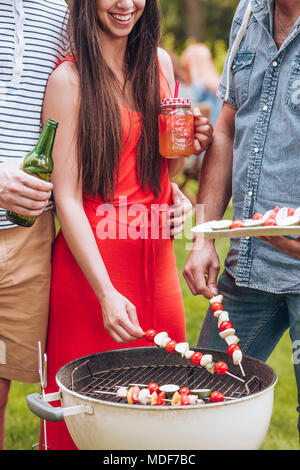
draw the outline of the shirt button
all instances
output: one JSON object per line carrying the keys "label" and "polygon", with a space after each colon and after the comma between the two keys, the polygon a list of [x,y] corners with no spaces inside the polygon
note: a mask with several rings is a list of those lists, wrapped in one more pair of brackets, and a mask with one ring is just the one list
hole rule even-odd
{"label": "shirt button", "polygon": [[268,106],[266,104],[263,108],[263,111],[267,111],[268,110]]}
{"label": "shirt button", "polygon": [[259,148],[255,147],[254,150],[255,153],[258,153],[259,152]]}
{"label": "shirt button", "polygon": [[248,194],[249,197],[252,197],[253,196],[253,192],[251,191],[249,191]]}
{"label": "shirt button", "polygon": [[275,61],[272,63],[273,67],[277,67],[278,66],[278,62],[276,61]]}

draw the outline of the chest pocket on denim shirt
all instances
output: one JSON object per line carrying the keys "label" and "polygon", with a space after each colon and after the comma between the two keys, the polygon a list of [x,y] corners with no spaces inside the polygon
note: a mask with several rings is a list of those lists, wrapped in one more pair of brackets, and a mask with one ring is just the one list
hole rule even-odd
{"label": "chest pocket on denim shirt", "polygon": [[293,111],[300,114],[300,54],[293,60],[291,72],[288,84],[288,88],[287,95],[285,101],[286,105]]}
{"label": "chest pocket on denim shirt", "polygon": [[255,53],[247,51],[243,51],[238,53],[235,57],[231,67],[233,86],[238,107],[247,101],[249,92],[249,83],[254,61]]}

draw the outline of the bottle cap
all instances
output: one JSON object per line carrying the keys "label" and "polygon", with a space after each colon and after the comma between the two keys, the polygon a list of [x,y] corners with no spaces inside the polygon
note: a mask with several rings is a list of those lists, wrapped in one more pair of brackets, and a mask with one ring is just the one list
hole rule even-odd
{"label": "bottle cap", "polygon": [[47,125],[49,125],[53,127],[58,127],[58,122],[54,120],[51,119],[47,120],[46,126]]}

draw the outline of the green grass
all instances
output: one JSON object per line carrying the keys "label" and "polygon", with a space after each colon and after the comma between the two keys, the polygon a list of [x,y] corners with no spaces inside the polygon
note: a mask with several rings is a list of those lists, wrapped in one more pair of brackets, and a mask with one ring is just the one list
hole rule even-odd
{"label": "green grass", "polygon": [[[271,423],[265,439],[261,447],[262,450],[299,450],[297,426],[297,392],[291,357],[291,346],[289,337],[287,332],[268,361],[278,375],[278,382],[275,388],[275,396],[273,413]],[[18,383],[13,383],[7,412],[5,450],[16,450],[31,449],[32,444],[38,442],[39,426],[39,420],[27,410],[25,399],[26,395],[39,391],[39,385],[29,385]],[[189,253],[186,247],[187,240],[175,240],[175,247],[179,274],[184,298],[187,326],[187,339],[192,346],[196,344],[201,327],[209,302],[201,296],[195,297],[191,295],[181,273]],[[229,244],[227,240],[218,240],[216,244],[221,261],[223,264]],[[225,218],[232,216],[229,208]]]}

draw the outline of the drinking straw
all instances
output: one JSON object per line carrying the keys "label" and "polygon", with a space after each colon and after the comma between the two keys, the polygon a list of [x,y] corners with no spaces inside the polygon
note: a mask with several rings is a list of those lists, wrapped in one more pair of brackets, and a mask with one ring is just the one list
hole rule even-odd
{"label": "drinking straw", "polygon": [[174,98],[178,98],[179,86],[179,81],[176,81],[175,88]]}

